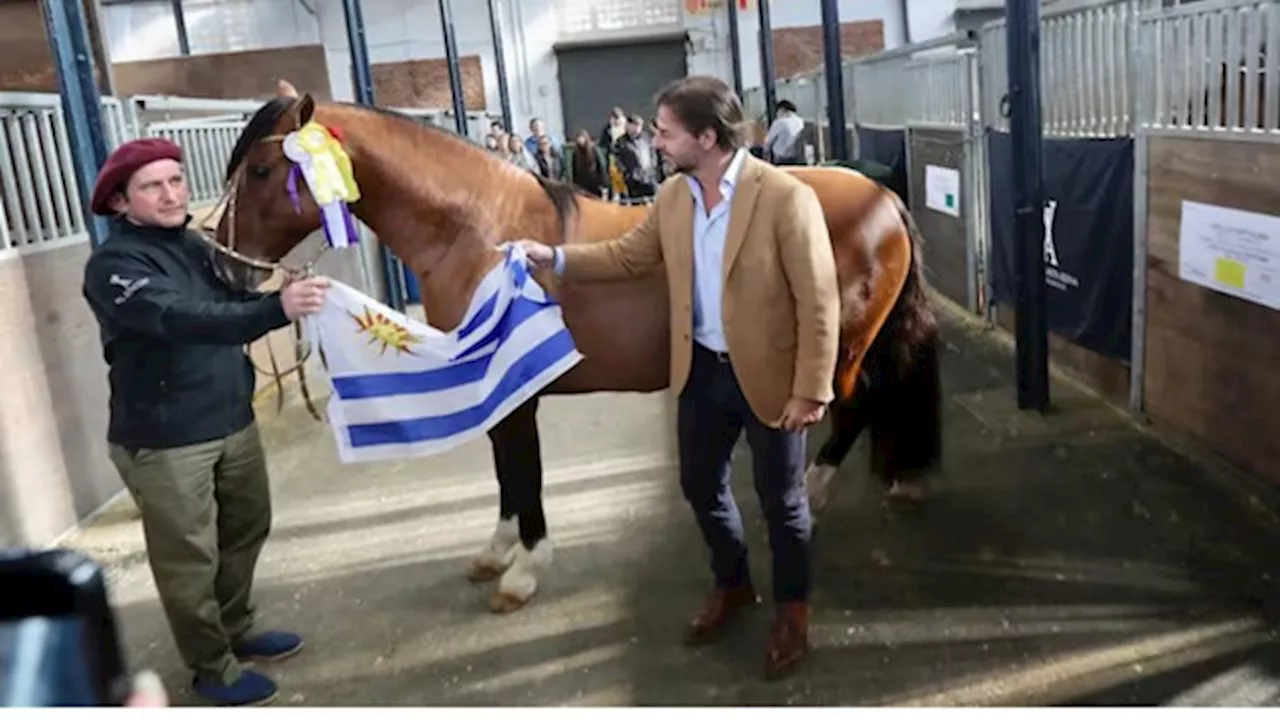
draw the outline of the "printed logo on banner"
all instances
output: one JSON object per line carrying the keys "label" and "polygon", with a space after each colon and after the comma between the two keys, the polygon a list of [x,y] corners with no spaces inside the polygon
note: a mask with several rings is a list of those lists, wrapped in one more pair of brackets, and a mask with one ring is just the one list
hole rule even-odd
{"label": "printed logo on banner", "polygon": [[1048,199],[1043,210],[1044,238],[1043,249],[1045,262],[1048,266],[1045,270],[1046,284],[1057,289],[1065,291],[1069,288],[1076,288],[1080,286],[1080,280],[1072,274],[1061,269],[1058,257],[1054,232],[1055,222],[1058,205],[1057,200]]}
{"label": "printed logo on banner", "polygon": [[[1131,329],[1133,237],[1133,138],[1110,139],[1048,139],[1044,140],[1043,183],[1045,202],[1042,211],[1044,234],[1042,250],[1049,329],[1060,337],[1104,355],[1123,360],[1129,357]],[[1015,208],[1018,193],[1013,182],[1014,147],[1008,133],[993,132],[989,137],[991,260],[991,296],[996,304],[1011,306],[1017,302],[1018,272],[1016,260],[1019,237]]]}

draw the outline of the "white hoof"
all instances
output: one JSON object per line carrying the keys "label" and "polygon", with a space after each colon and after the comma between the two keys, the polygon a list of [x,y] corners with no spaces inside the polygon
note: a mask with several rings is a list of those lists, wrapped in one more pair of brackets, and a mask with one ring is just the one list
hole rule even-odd
{"label": "white hoof", "polygon": [[550,566],[552,561],[552,546],[549,538],[542,538],[531,552],[521,544],[517,544],[513,550],[511,563],[503,573],[497,589],[491,599],[491,608],[496,612],[511,612],[523,606],[535,593],[538,585],[537,572]]}
{"label": "white hoof", "polygon": [[805,485],[812,513],[820,513],[824,509],[829,497],[830,484],[836,473],[838,467],[826,465],[816,464],[809,467],[805,475]]}
{"label": "white hoof", "polygon": [[502,574],[511,564],[513,560],[515,548],[519,546],[518,518],[513,517],[509,519],[500,519],[489,541],[473,560],[468,576],[472,580],[478,582],[492,580]]}

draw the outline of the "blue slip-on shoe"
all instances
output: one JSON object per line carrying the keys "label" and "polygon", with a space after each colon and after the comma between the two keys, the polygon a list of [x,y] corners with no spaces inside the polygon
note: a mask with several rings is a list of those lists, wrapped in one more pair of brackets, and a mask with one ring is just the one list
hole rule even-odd
{"label": "blue slip-on shoe", "polygon": [[210,678],[196,678],[193,684],[194,691],[200,696],[220,706],[257,706],[266,705],[276,699],[278,690],[276,683],[268,677],[251,670],[245,669],[236,681],[228,685]]}
{"label": "blue slip-on shoe", "polygon": [[269,631],[247,638],[233,645],[233,653],[240,661],[252,661],[271,662],[283,660],[297,654],[302,649],[304,644],[300,636],[293,633],[278,631]]}

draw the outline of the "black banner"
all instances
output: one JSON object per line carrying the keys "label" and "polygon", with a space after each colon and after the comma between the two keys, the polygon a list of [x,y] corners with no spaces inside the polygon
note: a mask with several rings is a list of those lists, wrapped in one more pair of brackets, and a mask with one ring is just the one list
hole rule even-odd
{"label": "black banner", "polygon": [[[1109,139],[1045,139],[1043,161],[1045,200],[1045,245],[1048,325],[1052,332],[1079,345],[1109,357],[1127,361],[1130,355],[1133,251],[1133,138]],[[992,301],[1012,307],[1016,301],[1017,269],[1015,258],[1014,203],[1011,168],[1012,146],[1009,134],[989,131]]]}
{"label": "black banner", "polygon": [[909,208],[910,200],[906,148],[906,130],[889,130],[871,129],[861,126],[856,126],[859,158],[875,161],[892,169],[892,177],[882,183],[897,194]]}

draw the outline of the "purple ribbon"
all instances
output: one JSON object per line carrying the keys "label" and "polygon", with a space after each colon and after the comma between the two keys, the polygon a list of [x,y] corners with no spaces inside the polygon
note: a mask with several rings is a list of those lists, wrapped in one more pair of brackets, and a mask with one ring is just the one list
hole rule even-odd
{"label": "purple ribbon", "polygon": [[302,211],[297,185],[298,179],[302,173],[299,166],[294,164],[290,170],[287,181],[287,189],[291,199],[296,214],[300,215]]}
{"label": "purple ribbon", "polygon": [[[335,246],[334,239],[335,233],[345,230],[346,236],[350,245],[358,244],[358,239],[352,213],[346,203],[338,203],[335,208],[340,219],[335,219],[330,211],[334,210],[334,206],[327,206],[322,209],[322,227],[327,241],[331,248]],[[338,226],[339,221],[342,225]]]}
{"label": "purple ribbon", "polygon": [[353,216],[347,204],[343,202],[342,209],[342,213],[347,230],[347,234],[349,239],[352,244],[358,244],[358,236]]}
{"label": "purple ribbon", "polygon": [[[302,211],[298,187],[298,180],[301,175],[301,168],[295,164],[290,170],[287,180],[287,190],[291,199],[296,214],[300,215]],[[340,202],[338,211],[349,242],[353,244],[359,242],[353,216],[346,202]],[[333,232],[338,229],[333,227],[330,221],[331,215],[327,213],[325,208],[321,208],[321,224],[328,244],[333,248],[334,244]]]}

